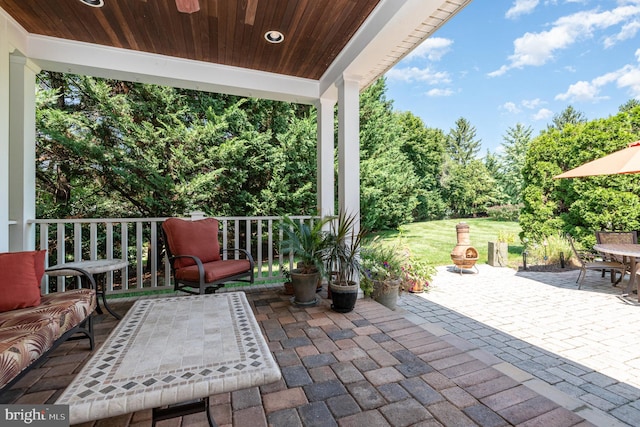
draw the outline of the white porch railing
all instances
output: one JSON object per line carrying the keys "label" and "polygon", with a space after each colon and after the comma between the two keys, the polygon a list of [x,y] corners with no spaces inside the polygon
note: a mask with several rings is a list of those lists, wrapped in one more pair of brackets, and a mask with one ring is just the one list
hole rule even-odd
{"label": "white porch railing", "polygon": [[[119,271],[107,273],[103,285],[108,294],[125,293],[136,293],[145,291],[169,289],[173,288],[169,264],[162,246],[160,224],[167,218],[100,218],[96,219],[39,219],[28,221],[36,227],[36,249],[48,249],[47,266],[75,261],[116,258],[129,260],[129,266]],[[293,259],[278,252],[282,240],[281,217],[271,216],[255,217],[216,217],[220,223],[220,242],[222,248],[241,248],[250,252],[255,259],[255,283],[275,282],[282,279],[282,267],[292,268]],[[56,282],[49,282],[48,276],[43,282],[43,292],[48,293],[53,285],[56,290],[65,290],[66,281],[71,278],[55,277]],[[311,216],[292,216],[292,218],[307,221],[311,221]],[[202,217],[200,213],[193,213],[192,218]]]}

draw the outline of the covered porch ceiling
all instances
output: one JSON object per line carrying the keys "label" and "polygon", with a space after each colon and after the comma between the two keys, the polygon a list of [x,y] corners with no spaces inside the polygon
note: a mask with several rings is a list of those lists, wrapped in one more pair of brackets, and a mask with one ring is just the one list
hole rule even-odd
{"label": "covered porch ceiling", "polygon": [[[444,24],[472,0],[103,0],[103,7],[93,7],[84,3],[100,3],[100,0],[0,0],[0,14],[6,18],[10,46],[42,69],[166,85],[216,92],[312,104],[322,96],[332,96],[335,82],[345,76],[358,80],[361,89],[369,85]],[[276,30],[284,35],[281,43],[268,43],[265,33]],[[199,9],[191,13],[179,12],[186,8]]]}

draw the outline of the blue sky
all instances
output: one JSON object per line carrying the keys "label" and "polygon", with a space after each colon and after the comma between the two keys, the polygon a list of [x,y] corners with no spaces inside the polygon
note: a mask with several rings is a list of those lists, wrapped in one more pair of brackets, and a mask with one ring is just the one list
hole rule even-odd
{"label": "blue sky", "polygon": [[464,117],[477,129],[477,138],[482,140],[482,156],[488,151],[499,152],[506,130],[518,123],[533,128],[533,138],[550,123],[554,115],[571,105],[589,119],[604,118],[616,114],[619,106],[633,98],[640,99],[640,0],[474,0],[413,52],[387,73],[388,99],[393,100],[394,110],[409,111],[422,118],[428,127],[439,128],[448,133],[458,118]]}

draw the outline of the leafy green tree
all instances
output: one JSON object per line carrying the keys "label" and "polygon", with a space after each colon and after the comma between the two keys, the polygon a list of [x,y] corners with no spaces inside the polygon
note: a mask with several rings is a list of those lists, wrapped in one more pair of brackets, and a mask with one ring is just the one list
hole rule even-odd
{"label": "leafy green tree", "polygon": [[467,119],[462,117],[455,121],[455,128],[450,129],[447,139],[447,153],[453,161],[461,165],[467,165],[477,158],[479,152],[481,147],[481,140],[476,140],[476,130]]}
{"label": "leafy green tree", "polygon": [[482,161],[478,159],[474,159],[467,164],[460,164],[454,161],[450,161],[446,162],[441,184],[442,184],[444,198],[448,203],[451,214],[456,217],[467,217],[486,212],[487,207],[496,204],[495,192],[496,188],[495,181]]}
{"label": "leafy green tree", "polygon": [[446,211],[446,204],[442,197],[440,183],[440,178],[443,171],[446,138],[442,130],[426,128],[422,120],[410,112],[394,113],[402,129],[404,144],[401,149],[411,163],[419,180],[418,205],[415,210],[414,220],[425,220],[442,218]]}
{"label": "leafy green tree", "polygon": [[315,212],[315,164],[315,112],[309,107],[148,85],[45,72],[39,75],[41,89],[38,94],[37,131],[39,216],[152,216],[181,215],[192,210],[202,210],[213,215],[246,215]]}
{"label": "leafy green tree", "polygon": [[604,119],[565,125],[561,130],[552,126],[531,142],[526,158],[523,173],[526,184],[523,191],[524,206],[520,216],[520,222],[526,237],[539,238],[562,232],[569,232],[580,239],[591,238],[596,230],[610,229],[624,231],[637,230],[640,223],[640,208],[638,198],[640,194],[640,175],[610,175],[568,179],[552,179],[555,175],[623,148],[630,142],[638,139],[637,129],[640,124],[640,106]]}

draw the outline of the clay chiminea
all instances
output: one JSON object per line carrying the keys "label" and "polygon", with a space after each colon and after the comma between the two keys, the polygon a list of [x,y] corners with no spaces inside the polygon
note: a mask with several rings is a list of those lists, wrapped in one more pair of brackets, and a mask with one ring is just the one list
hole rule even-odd
{"label": "clay chiminea", "polygon": [[478,252],[471,244],[469,234],[469,225],[463,222],[456,224],[457,238],[457,245],[452,249],[451,256],[452,260],[458,269],[470,269],[475,266],[478,256]]}

